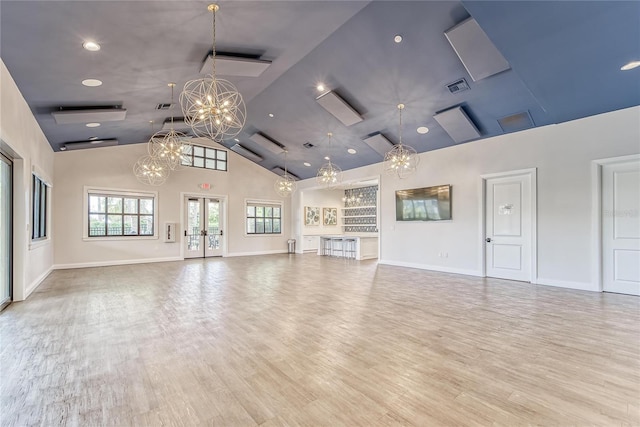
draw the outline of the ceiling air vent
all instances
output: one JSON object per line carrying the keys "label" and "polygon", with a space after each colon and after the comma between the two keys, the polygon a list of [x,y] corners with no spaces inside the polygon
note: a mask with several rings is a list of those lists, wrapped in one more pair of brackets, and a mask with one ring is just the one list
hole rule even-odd
{"label": "ceiling air vent", "polygon": [[308,149],[313,148],[315,145],[309,142],[307,142],[303,144],[304,147]]}
{"label": "ceiling air vent", "polygon": [[468,84],[464,78],[462,78],[452,83],[447,85],[448,90],[453,94],[470,89],[470,88]]}
{"label": "ceiling air vent", "polygon": [[239,144],[236,144],[229,148],[235,152],[252,161],[256,162],[260,162],[264,159],[262,157],[250,150],[246,148]]}
{"label": "ceiling air vent", "polygon": [[528,129],[534,127],[534,124],[530,115],[527,111],[515,114],[498,119],[498,122],[504,133],[509,133],[523,130]]}
{"label": "ceiling air vent", "polygon": [[329,91],[316,98],[317,102],[330,113],[343,123],[346,126],[350,126],[363,120],[362,116],[350,105],[338,95],[335,92]]}
{"label": "ceiling air vent", "polygon": [[167,110],[171,108],[172,106],[172,104],[170,103],[161,103],[156,105],[156,110]]}

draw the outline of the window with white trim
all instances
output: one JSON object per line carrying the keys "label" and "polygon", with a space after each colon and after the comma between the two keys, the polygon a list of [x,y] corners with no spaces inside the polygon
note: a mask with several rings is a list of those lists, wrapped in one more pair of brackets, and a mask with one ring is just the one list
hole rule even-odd
{"label": "window with white trim", "polygon": [[227,151],[213,148],[189,144],[185,144],[182,159],[182,165],[192,167],[223,171],[227,171]]}
{"label": "window with white trim", "polygon": [[87,237],[94,237],[155,236],[156,212],[155,194],[151,193],[144,194],[123,192],[90,190],[87,193],[87,228]]}
{"label": "window with white trim", "polygon": [[251,235],[276,234],[282,234],[282,205],[277,203],[259,202],[246,202],[246,234]]}
{"label": "window with white trim", "polygon": [[34,174],[32,176],[32,235],[31,237],[33,241],[42,240],[46,239],[48,236],[47,217],[49,190],[49,186],[41,178]]}

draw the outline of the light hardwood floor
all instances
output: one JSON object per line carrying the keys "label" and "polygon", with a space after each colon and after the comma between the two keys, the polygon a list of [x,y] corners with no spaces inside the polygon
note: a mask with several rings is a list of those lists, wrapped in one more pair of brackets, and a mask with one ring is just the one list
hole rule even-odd
{"label": "light hardwood floor", "polygon": [[0,314],[1,426],[61,425],[168,426],[344,426],[589,425],[640,425],[640,298],[630,296],[582,292],[507,281],[445,274],[311,255],[263,256],[54,271],[27,301],[14,304]]}

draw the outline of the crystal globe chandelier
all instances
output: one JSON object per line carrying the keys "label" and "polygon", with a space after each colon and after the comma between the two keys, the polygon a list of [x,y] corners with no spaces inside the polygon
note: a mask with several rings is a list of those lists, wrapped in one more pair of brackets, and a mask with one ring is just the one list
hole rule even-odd
{"label": "crystal globe chandelier", "polygon": [[[326,188],[332,188],[337,186],[341,184],[342,180],[342,170],[336,165],[332,163],[328,155],[328,163],[321,166],[317,173],[316,179],[318,183],[322,186]],[[328,150],[330,155],[331,143],[333,134],[328,132]]]}
{"label": "crystal globe chandelier", "polygon": [[283,197],[287,197],[291,195],[296,189],[297,184],[292,176],[288,174],[287,169],[287,153],[286,149],[284,152],[285,156],[284,171],[284,175],[280,176],[276,181],[274,185],[275,190],[277,194]]}
{"label": "crystal globe chandelier", "polygon": [[[174,118],[172,112],[170,129],[168,132],[160,131],[153,134],[148,143],[148,150],[150,156],[164,162],[168,169],[172,170],[176,170],[183,164],[183,160],[188,160],[188,155],[189,145],[184,142],[187,138],[185,134],[175,131],[173,126]],[[171,87],[171,106],[173,106],[174,100],[174,91],[175,83],[169,83],[168,86]]]}
{"label": "crystal globe chandelier", "polygon": [[383,165],[384,165],[384,170],[387,174],[396,175],[402,179],[416,172],[420,159],[415,149],[402,143],[402,112],[404,108],[404,104],[398,104],[399,116],[399,143],[385,154]]}
{"label": "crystal globe chandelier", "polygon": [[219,9],[218,4],[210,4],[207,9],[213,13],[213,25],[212,74],[204,78],[187,81],[180,96],[180,101],[185,121],[192,129],[196,135],[209,138],[220,143],[224,139],[238,135],[244,126],[246,115],[246,108],[242,96],[231,82],[216,77],[216,13]]}

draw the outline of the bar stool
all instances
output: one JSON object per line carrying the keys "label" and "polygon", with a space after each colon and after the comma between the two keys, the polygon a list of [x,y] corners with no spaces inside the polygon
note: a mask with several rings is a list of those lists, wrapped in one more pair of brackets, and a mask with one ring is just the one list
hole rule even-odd
{"label": "bar stool", "polygon": [[343,238],[341,237],[334,237],[332,238],[331,239],[331,255],[333,256],[337,256],[344,257]]}
{"label": "bar stool", "polygon": [[351,259],[355,259],[356,257],[356,239],[354,238],[344,238],[343,241],[343,251],[344,257]]}
{"label": "bar stool", "polygon": [[321,239],[320,254],[324,256],[329,256],[331,255],[332,243],[332,239],[327,237],[321,237]]}

